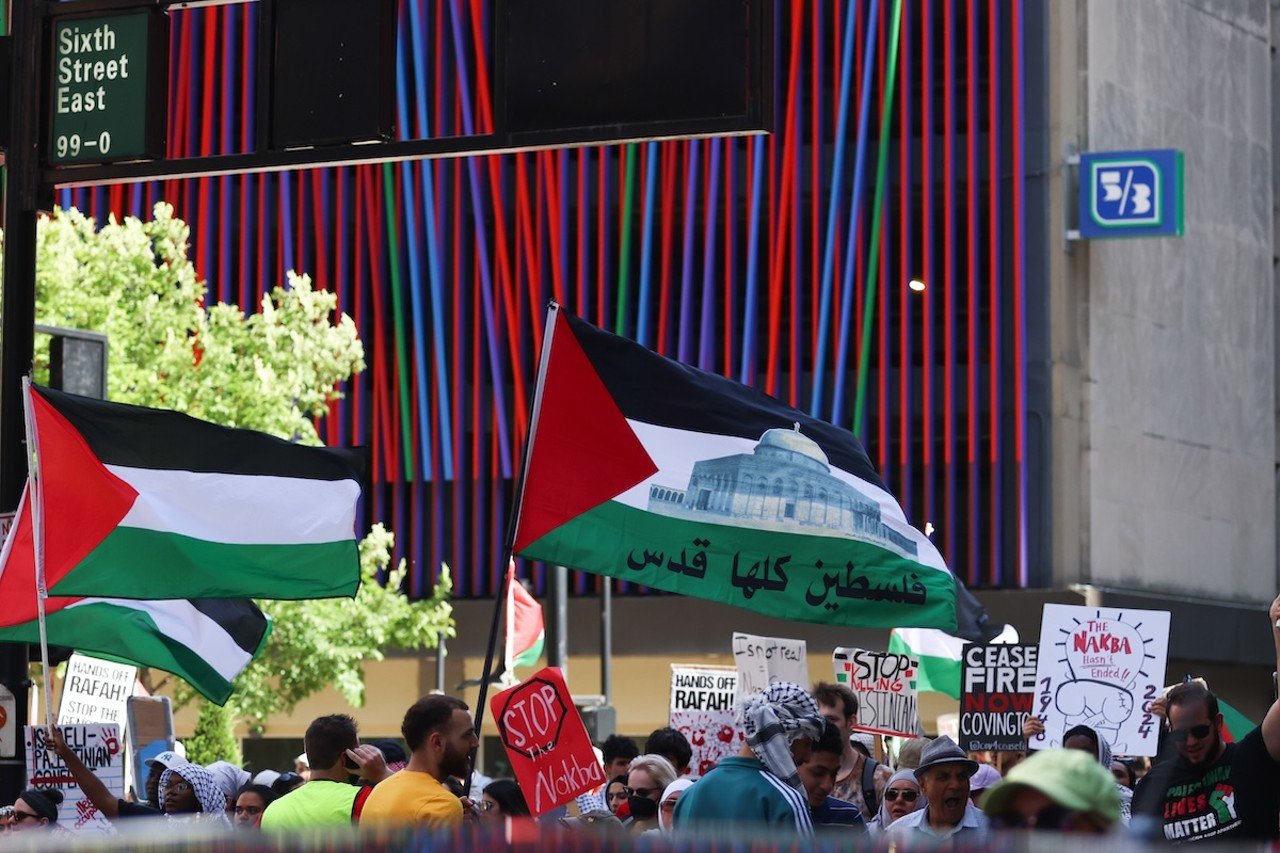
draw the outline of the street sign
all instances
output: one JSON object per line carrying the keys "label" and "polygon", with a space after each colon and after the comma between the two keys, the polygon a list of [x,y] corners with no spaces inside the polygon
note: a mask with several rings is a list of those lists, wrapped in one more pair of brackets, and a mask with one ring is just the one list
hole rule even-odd
{"label": "street sign", "polygon": [[148,10],[108,16],[55,19],[51,27],[51,80],[48,109],[51,124],[46,161],[51,165],[106,162],[156,156],[158,152],[165,100],[164,88],[155,89],[156,74],[165,72],[157,52],[168,47],[163,17]]}
{"label": "street sign", "polygon": [[1080,237],[1087,239],[1150,236],[1180,236],[1183,232],[1183,154],[1173,149],[1088,153],[1080,156]]}

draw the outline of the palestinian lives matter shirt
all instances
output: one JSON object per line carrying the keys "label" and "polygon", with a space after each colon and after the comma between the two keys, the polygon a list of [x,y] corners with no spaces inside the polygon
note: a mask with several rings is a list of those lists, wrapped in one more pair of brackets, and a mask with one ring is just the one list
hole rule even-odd
{"label": "palestinian lives matter shirt", "polygon": [[1155,766],[1138,786],[1133,799],[1133,814],[1157,815],[1162,819],[1165,839],[1177,843],[1211,839],[1277,839],[1280,816],[1280,766],[1268,752],[1260,727],[1255,729],[1239,743],[1227,744],[1221,757],[1205,770],[1192,767],[1180,755]]}

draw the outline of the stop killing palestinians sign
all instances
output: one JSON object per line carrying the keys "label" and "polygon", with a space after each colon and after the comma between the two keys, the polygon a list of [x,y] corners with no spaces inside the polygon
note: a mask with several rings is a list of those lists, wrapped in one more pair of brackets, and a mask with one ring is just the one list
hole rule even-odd
{"label": "stop killing palestinians sign", "polygon": [[917,677],[919,662],[907,655],[878,652],[855,648],[835,648],[833,659],[837,683],[849,686],[860,702],[855,729],[876,734],[915,738],[921,733],[918,705]]}
{"label": "stop killing palestinians sign", "polygon": [[605,783],[604,772],[592,749],[589,737],[559,668],[548,666],[523,682],[494,696],[490,707],[509,761],[532,814],[537,817]]}

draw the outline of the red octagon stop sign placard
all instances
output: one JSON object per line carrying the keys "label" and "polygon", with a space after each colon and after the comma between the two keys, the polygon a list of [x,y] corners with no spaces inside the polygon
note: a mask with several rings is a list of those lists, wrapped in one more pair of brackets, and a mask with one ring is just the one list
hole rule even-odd
{"label": "red octagon stop sign placard", "polygon": [[539,816],[605,783],[604,773],[592,750],[589,737],[559,668],[548,666],[520,684],[494,696],[491,702],[491,710],[513,771],[533,815]]}

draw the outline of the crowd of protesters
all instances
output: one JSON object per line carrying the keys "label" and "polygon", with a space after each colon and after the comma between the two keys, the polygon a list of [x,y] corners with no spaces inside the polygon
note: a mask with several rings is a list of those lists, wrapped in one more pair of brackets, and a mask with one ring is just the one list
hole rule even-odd
{"label": "crowd of protesters", "polygon": [[[1149,706],[1162,721],[1162,748],[1153,765],[1117,759],[1099,731],[1083,724],[1064,731],[1060,746],[1025,753],[1003,762],[1004,776],[984,753],[968,754],[948,737],[910,739],[892,760],[854,732],[859,700],[845,685],[775,683],[739,703],[737,722],[746,744],[695,780],[689,776],[692,748],[683,734],[668,727],[653,732],[641,750],[633,739],[611,735],[596,751],[606,783],[538,820],[571,830],[650,836],[728,826],[738,833],[756,828],[806,837],[819,833],[868,834],[889,843],[918,841],[982,844],[993,832],[1020,830],[1093,835],[1122,834],[1141,840],[1277,840],[1280,826],[1280,701],[1272,705],[1261,725],[1235,743],[1226,743],[1217,698],[1202,684],[1188,681]],[[447,695],[429,695],[412,704],[402,719],[403,748],[394,740],[361,743],[354,719],[340,714],[319,717],[308,726],[294,772],[261,771],[257,776],[223,760],[203,767],[170,750],[149,759],[142,801],[119,799],[89,770],[54,728],[47,740],[94,807],[113,823],[143,817],[268,833],[351,825],[443,829],[471,823],[482,829],[533,818],[517,780],[467,777],[478,740],[468,705]],[[0,830],[58,832],[59,791],[31,789],[0,813]],[[1277,597],[1268,614],[1280,660],[1280,601]],[[1031,715],[1023,730],[1028,739],[1044,730],[1043,721]]]}

